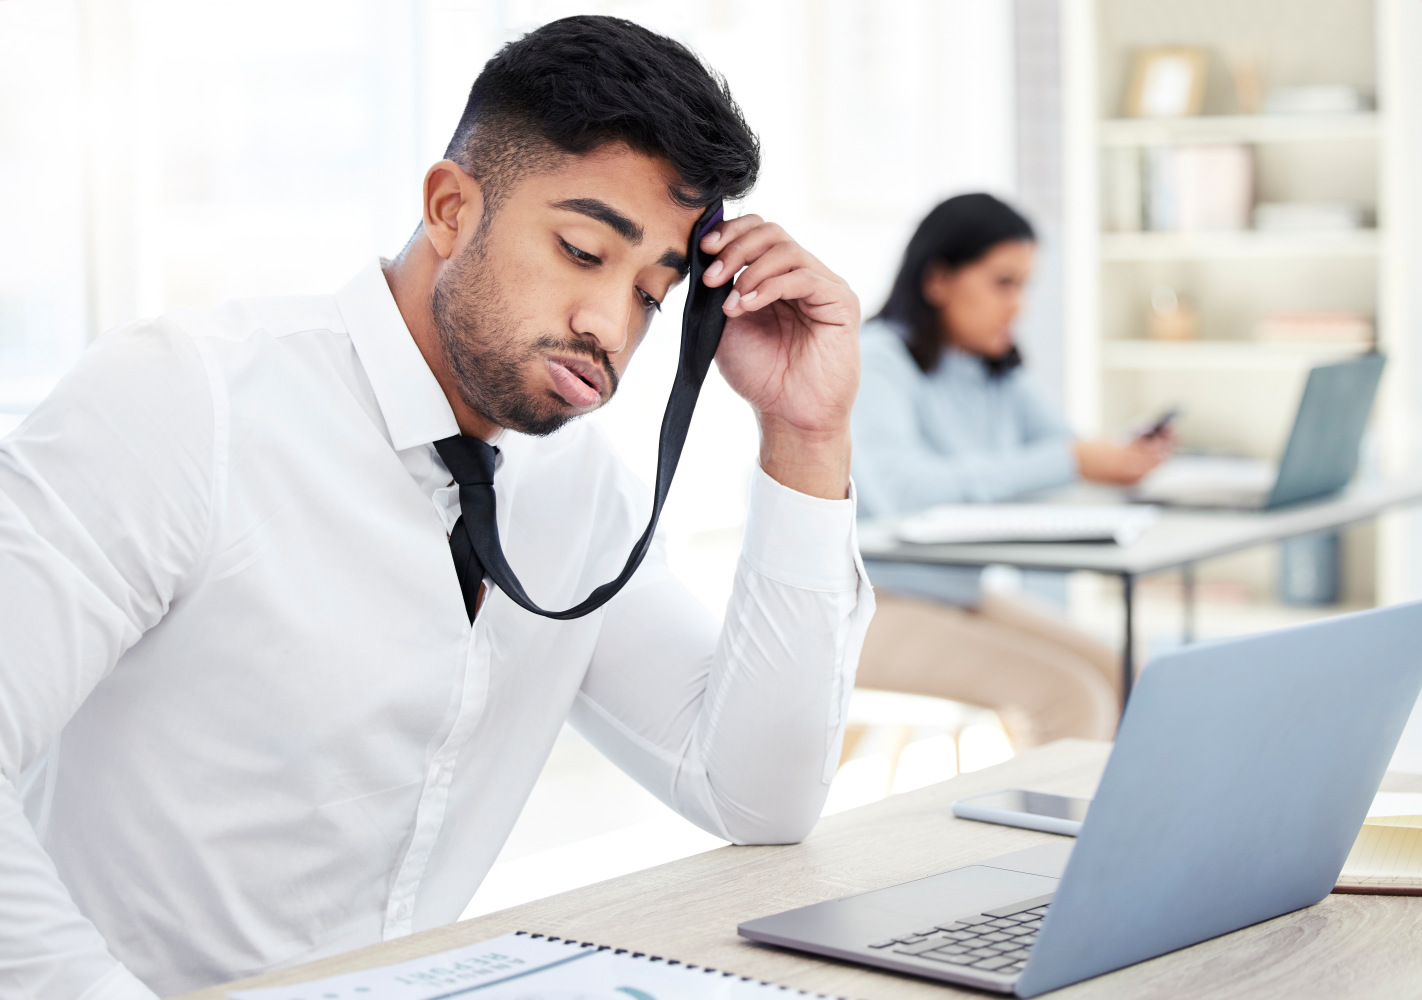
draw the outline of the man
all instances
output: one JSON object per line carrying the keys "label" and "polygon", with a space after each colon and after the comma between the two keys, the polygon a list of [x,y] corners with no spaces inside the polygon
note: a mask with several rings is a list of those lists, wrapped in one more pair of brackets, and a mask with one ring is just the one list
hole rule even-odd
{"label": "man", "polygon": [[580,16],[551,24],[508,46],[483,69],[447,155],[425,175],[423,224],[396,261],[372,265],[335,296],[235,302],[200,315],[184,310],[108,333],[0,450],[0,996],[148,999],[313,958],[456,919],[497,854],[565,718],[661,799],[702,827],[741,844],[797,841],[813,826],[837,761],[846,700],[873,601],[854,552],[847,423],[858,379],[857,302],[849,288],[778,228],[749,215],[706,233],[706,286],[733,284],[717,364],[759,417],[762,450],[734,592],[720,627],[670,575],[658,546],[616,596],[591,614],[556,621],[522,608],[457,546],[482,531],[459,453],[497,442],[497,537],[530,602],[561,612],[617,576],[649,517],[648,498],[594,428],[574,420],[610,399],[661,302],[687,269],[686,249],[703,206],[748,190],[759,168],[756,142],[726,90],[680,45],[624,21]]}

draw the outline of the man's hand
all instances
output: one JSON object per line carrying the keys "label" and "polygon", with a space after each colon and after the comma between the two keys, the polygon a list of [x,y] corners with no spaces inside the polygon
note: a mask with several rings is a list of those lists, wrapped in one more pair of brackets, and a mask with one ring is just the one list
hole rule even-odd
{"label": "man's hand", "polygon": [[725,306],[727,321],[715,361],[725,380],[755,409],[761,432],[761,466],[766,473],[786,487],[814,496],[840,500],[847,496],[850,452],[849,418],[859,383],[859,302],[849,286],[776,226],[750,214],[721,224],[701,242],[703,251],[719,254],[703,278],[708,286],[719,286],[736,277],[734,288]]}
{"label": "man's hand", "polygon": [[1102,440],[1075,441],[1074,449],[1079,472],[1083,478],[1091,481],[1120,486],[1133,485],[1160,464],[1174,449],[1174,437],[1168,431],[1152,437],[1138,437],[1123,446]]}

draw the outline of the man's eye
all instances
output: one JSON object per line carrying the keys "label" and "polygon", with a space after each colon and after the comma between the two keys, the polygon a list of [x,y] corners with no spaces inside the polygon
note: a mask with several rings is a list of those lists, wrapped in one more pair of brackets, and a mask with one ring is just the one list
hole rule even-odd
{"label": "man's eye", "polygon": [[595,264],[600,263],[600,259],[594,255],[588,253],[559,238],[559,242],[566,253],[575,260],[582,264]]}
{"label": "man's eye", "polygon": [[661,312],[661,303],[648,293],[640,289],[637,289],[638,293],[642,299],[645,307],[658,312]]}

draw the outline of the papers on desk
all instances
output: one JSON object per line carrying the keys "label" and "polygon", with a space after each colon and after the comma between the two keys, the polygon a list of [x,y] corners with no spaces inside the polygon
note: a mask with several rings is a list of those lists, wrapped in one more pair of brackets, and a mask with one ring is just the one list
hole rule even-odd
{"label": "papers on desk", "polygon": [[1010,542],[1113,542],[1122,546],[1132,545],[1156,520],[1159,514],[1154,508],[1137,505],[1068,505],[1043,504],[954,504],[940,505],[899,521],[894,532],[901,541],[923,544]]}
{"label": "papers on desk", "polygon": [[1389,893],[1422,895],[1422,793],[1378,793],[1349,855],[1334,891],[1360,893]]}
{"label": "papers on desk", "polygon": [[1141,501],[1193,505],[1219,505],[1261,503],[1267,497],[1279,474],[1274,464],[1254,458],[1207,455],[1177,455],[1167,460],[1145,477],[1132,491],[1133,496]]}
{"label": "papers on desk", "polygon": [[809,996],[802,992],[747,980],[733,974],[626,951],[520,932],[412,961],[291,986],[228,991],[232,1000],[431,1000],[466,995],[483,1000],[605,1000],[763,1000],[770,997]]}

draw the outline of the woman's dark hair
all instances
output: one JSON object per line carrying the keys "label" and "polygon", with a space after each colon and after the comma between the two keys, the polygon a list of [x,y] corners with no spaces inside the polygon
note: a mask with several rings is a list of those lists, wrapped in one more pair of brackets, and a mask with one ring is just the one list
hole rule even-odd
{"label": "woman's dark hair", "polygon": [[637,152],[666,159],[680,177],[671,194],[686,207],[701,207],[719,199],[741,197],[754,185],[760,164],[759,144],[724,82],[683,45],[627,20],[604,16],[580,15],[553,21],[508,44],[486,63],[471,89],[464,111],[445,154],[486,186],[485,199],[495,209],[514,182],[527,173],[555,165],[563,156],[588,153],[606,144],[620,141]]}
{"label": "woman's dark hair", "polygon": [[[985,192],[955,196],[939,204],[925,217],[910,240],[888,298],[875,318],[896,325],[916,363],[924,373],[934,370],[941,355],[943,338],[938,311],[924,298],[922,287],[927,266],[938,262],[954,269],[981,259],[994,247],[1007,241],[1035,241],[1035,233],[1028,220],[1007,204]],[[991,374],[1003,374],[1021,364],[1021,357],[1015,345],[1002,356],[985,360]]]}

